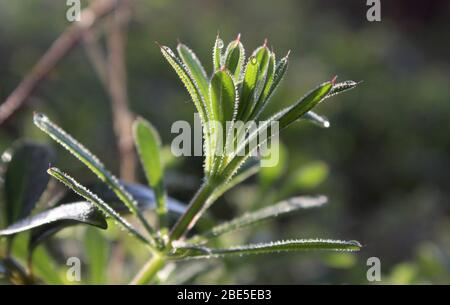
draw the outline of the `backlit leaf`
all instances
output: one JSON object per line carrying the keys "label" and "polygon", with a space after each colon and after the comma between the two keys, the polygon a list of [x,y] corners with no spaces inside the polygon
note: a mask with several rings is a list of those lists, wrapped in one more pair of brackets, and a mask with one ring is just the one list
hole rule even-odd
{"label": "backlit leaf", "polygon": [[261,209],[256,211],[246,213],[243,215],[228,222],[226,222],[215,227],[206,233],[207,236],[217,236],[243,228],[253,225],[257,223],[271,219],[303,209],[318,207],[322,206],[327,202],[327,198],[324,196],[310,197],[302,196],[300,197],[295,197]]}

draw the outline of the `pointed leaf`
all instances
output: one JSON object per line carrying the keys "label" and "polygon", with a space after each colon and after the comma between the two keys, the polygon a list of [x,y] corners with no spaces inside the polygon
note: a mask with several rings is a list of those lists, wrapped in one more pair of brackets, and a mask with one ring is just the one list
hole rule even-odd
{"label": "pointed leaf", "polygon": [[327,198],[324,196],[310,197],[303,196],[299,197],[295,197],[261,209],[253,212],[249,212],[228,222],[226,222],[215,227],[206,233],[207,236],[214,237],[250,226],[260,222],[268,220],[290,213],[303,209],[318,207],[322,206],[327,202]]}
{"label": "pointed leaf", "polygon": [[274,61],[274,57],[272,57],[269,49],[265,45],[255,50],[251,58],[257,63],[256,80],[252,87],[249,86],[250,92],[244,89],[249,88],[245,86],[245,78],[242,94],[246,100],[242,102],[247,104],[244,112],[240,118],[245,121],[249,120],[260,98],[263,94],[265,88],[266,80],[268,77],[268,72],[269,66],[272,66],[272,76],[273,74],[273,65],[269,64]]}
{"label": "pointed leaf", "polygon": [[55,224],[68,226],[73,225],[76,223],[82,223],[98,227],[104,229],[108,228],[105,218],[99,210],[93,205],[88,202],[82,202],[69,203],[45,211],[21,220],[0,231],[0,236],[7,236],[17,234],[22,232],[40,227],[46,229],[52,228]]}
{"label": "pointed leaf", "polygon": [[245,60],[245,50],[240,40],[240,33],[237,39],[231,42],[228,46],[226,50],[224,58],[225,62],[224,63],[225,67],[229,70],[235,82],[239,82],[241,78],[243,67]]}
{"label": "pointed leaf", "polygon": [[272,84],[270,87],[269,91],[266,98],[266,101],[259,110],[255,112],[255,119],[258,119],[271,99],[282,80],[287,70],[288,66],[288,59],[289,53],[277,63],[274,74]]}
{"label": "pointed leaf", "polygon": [[139,117],[135,122],[133,126],[134,139],[140,159],[150,187],[152,187],[156,196],[157,208],[156,210],[161,224],[165,227],[165,216],[167,213],[166,198],[163,177],[163,167],[160,153],[161,149],[161,141],[158,133],[154,127],[147,121]]}
{"label": "pointed leaf", "polygon": [[240,93],[239,108],[237,116],[237,120],[242,120],[245,116],[250,110],[253,97],[256,86],[258,76],[259,64],[255,56],[251,56],[249,59],[245,68],[244,78],[241,89]]}
{"label": "pointed leaf", "polygon": [[288,112],[281,117],[279,121],[280,123],[280,129],[287,127],[289,125],[295,121],[309,111],[326,97],[326,96],[330,91],[333,85],[331,82],[325,82],[314,89],[308,93],[295,104],[294,106],[290,107]]}
{"label": "pointed leaf", "polygon": [[34,113],[34,124],[71,153],[90,169],[97,177],[108,185],[129,209],[132,214],[136,215],[147,231],[152,233],[154,230],[146,220],[141,212],[137,208],[137,204],[133,198],[123,187],[115,176],[107,170],[101,161],[86,148],[48,118],[44,115],[39,113]]}
{"label": "pointed leaf", "polygon": [[224,71],[217,71],[213,76],[210,85],[211,107],[214,120],[219,121],[222,125],[225,130],[226,121],[232,121],[235,107],[236,103],[236,91],[234,83],[232,78],[228,72]]}
{"label": "pointed leaf", "polygon": [[138,231],[107,204],[96,195],[91,192],[71,177],[57,168],[50,168],[47,172],[52,176],[81,196],[96,206],[105,216],[110,217],[120,226],[129,232],[133,236],[139,240],[145,243],[150,243],[143,235],[141,235]]}
{"label": "pointed leaf", "polygon": [[192,50],[185,45],[181,43],[177,45],[177,50],[180,57],[184,64],[188,69],[192,78],[194,79],[203,98],[207,101],[209,96],[209,81],[205,70],[200,61]]}
{"label": "pointed leaf", "polygon": [[213,249],[200,246],[190,245],[185,244],[177,246],[174,256],[177,259],[204,258],[208,258],[223,257],[233,255],[245,255],[256,254],[275,253],[293,251],[309,251],[314,250],[337,251],[346,251],[348,252],[359,251],[362,246],[359,242],[355,241],[327,240],[325,239],[302,239],[298,240],[294,240],[278,241],[267,243],[252,244],[222,249]]}
{"label": "pointed leaf", "polygon": [[186,66],[178,59],[170,48],[166,46],[161,46],[161,51],[163,55],[175,71],[185,86],[189,93],[199,114],[202,121],[207,123],[208,119],[208,109],[206,103],[205,97],[201,95],[200,91],[199,86],[195,80],[190,73]]}
{"label": "pointed leaf", "polygon": [[334,84],[327,97],[331,97],[338,94],[345,92],[352,89],[356,87],[360,82],[358,83],[354,81],[350,80],[346,80],[348,81],[345,81]]}
{"label": "pointed leaf", "polygon": [[251,120],[255,118],[263,109],[267,103],[267,99],[271,91],[272,85],[274,80],[275,66],[275,53],[270,52],[269,60],[267,65],[267,69],[264,71],[262,71],[264,78],[261,79],[261,93],[254,106],[248,119]]}
{"label": "pointed leaf", "polygon": [[[121,181],[121,183],[127,192],[129,192],[138,203],[138,208],[143,211],[150,209],[156,209],[156,200],[154,191],[148,187],[140,184],[132,183],[128,183]],[[105,201],[116,211],[121,214],[125,215],[129,213],[129,209],[120,201],[113,191],[111,191],[105,184],[94,182],[96,183],[89,183],[85,184],[86,187]],[[167,203],[168,211],[177,215],[183,214],[186,209],[186,204],[182,203],[174,198],[167,197]],[[58,202],[61,203],[79,200],[81,197],[75,193],[71,192],[67,192]]]}
{"label": "pointed leaf", "polygon": [[6,206],[6,223],[9,225],[20,219],[28,216],[45,190],[47,186],[49,178],[46,172],[47,168],[54,158],[54,153],[49,147],[39,144],[31,142],[16,142],[13,146],[2,155],[2,160],[6,161],[6,170],[4,178],[4,183]]}
{"label": "pointed leaf", "polygon": [[217,35],[213,49],[213,71],[214,73],[220,70],[220,69],[222,65],[222,51],[224,44],[222,39]]}

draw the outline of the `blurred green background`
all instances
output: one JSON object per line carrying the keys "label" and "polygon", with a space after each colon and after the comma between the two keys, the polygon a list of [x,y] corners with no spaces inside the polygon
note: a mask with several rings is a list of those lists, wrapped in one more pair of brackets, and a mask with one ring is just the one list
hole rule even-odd
{"label": "blurred green background", "polygon": [[[331,120],[331,129],[322,129],[300,122],[282,134],[284,162],[275,170],[254,178],[227,194],[211,211],[219,219],[227,219],[255,205],[269,204],[279,197],[306,194],[326,194],[330,200],[329,205],[255,228],[238,236],[228,236],[227,243],[295,238],[323,237],[358,240],[365,246],[360,253],[348,255],[301,253],[253,256],[212,263],[212,270],[192,280],[197,283],[242,283],[277,284],[332,283],[366,283],[366,260],[370,257],[381,258],[382,283],[450,283],[450,220],[449,215],[450,117],[450,1],[382,1],[382,22],[367,22],[365,1],[298,1],[292,0],[216,1],[132,0],[132,18],[127,30],[126,61],[130,109],[149,120],[157,127],[166,145],[176,136],[170,133],[171,123],[181,119],[192,121],[194,108],[176,75],[164,60],[154,41],[174,47],[179,40],[191,47],[211,72],[212,46],[218,30],[225,41],[230,41],[240,32],[248,54],[267,38],[279,57],[291,50],[289,71],[271,104],[271,111],[291,104],[312,87],[338,74],[340,80],[350,79],[364,81],[358,88],[318,107],[317,111]],[[0,127],[0,147],[3,152],[14,140],[23,137],[51,143],[32,123],[32,111],[44,112],[98,155],[117,174],[119,166],[109,98],[93,70],[83,47],[78,46],[57,67],[33,95],[27,105]],[[70,23],[65,18],[65,1],[43,0],[4,1],[0,2],[0,100],[4,101],[24,76]],[[174,197],[187,202],[201,181],[202,163],[200,156],[174,161],[169,174],[169,192]],[[121,282],[131,275],[139,258],[125,260],[135,255],[132,241],[123,244],[111,243],[107,257],[123,258],[125,271],[110,281]],[[90,178],[83,166],[68,154],[58,149],[58,166],[78,177]],[[64,267],[64,253],[54,249],[65,236],[72,236],[75,245],[81,241],[77,230],[60,232],[48,246],[60,266]],[[80,252],[68,244],[68,251]],[[100,22],[99,31],[106,25]]]}

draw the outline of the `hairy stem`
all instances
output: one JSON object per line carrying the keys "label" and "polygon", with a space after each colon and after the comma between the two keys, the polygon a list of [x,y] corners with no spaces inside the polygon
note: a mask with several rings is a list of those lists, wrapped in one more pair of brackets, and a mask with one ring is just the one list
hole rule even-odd
{"label": "hairy stem", "polygon": [[198,219],[201,214],[204,207],[207,203],[209,199],[215,188],[216,184],[210,181],[206,181],[200,188],[191,201],[186,211],[180,218],[172,229],[169,236],[169,248],[171,243],[171,242],[177,240],[181,238],[194,226]]}

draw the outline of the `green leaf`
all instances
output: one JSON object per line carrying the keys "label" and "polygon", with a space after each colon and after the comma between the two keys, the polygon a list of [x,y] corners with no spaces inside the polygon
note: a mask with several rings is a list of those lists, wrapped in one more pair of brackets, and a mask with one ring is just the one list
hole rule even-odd
{"label": "green leaf", "polygon": [[204,123],[208,121],[208,110],[206,102],[205,97],[201,95],[200,91],[199,86],[194,79],[185,65],[176,56],[170,48],[166,46],[160,46],[163,55],[175,71],[185,86],[189,93],[199,114],[201,119]]}
{"label": "green leaf", "polygon": [[107,282],[108,261],[110,249],[109,243],[107,240],[99,231],[92,228],[88,228],[85,233],[84,238],[84,247],[89,266],[89,284],[103,284]]}
{"label": "green leaf", "polygon": [[154,231],[137,207],[137,204],[131,195],[125,190],[116,177],[107,170],[101,161],[81,144],[63,130],[44,115],[39,113],[34,113],[34,124],[71,153],[90,169],[93,173],[97,175],[99,179],[106,183],[114,192],[118,197],[129,209],[131,213],[137,216],[140,221],[149,233],[153,233]]}
{"label": "green leaf", "polygon": [[341,93],[345,92],[354,88],[362,82],[357,82],[350,80],[346,80],[348,81],[345,81],[334,84],[332,88],[326,98],[334,96]]}
{"label": "green leaf", "polygon": [[161,227],[166,227],[166,217],[167,211],[166,198],[163,177],[163,166],[160,152],[161,150],[161,141],[158,133],[154,127],[147,121],[141,118],[139,118],[134,122],[133,127],[134,138],[138,153],[142,164],[149,184],[154,190],[156,197],[157,207],[156,211],[158,215]]}
{"label": "green leaf", "polygon": [[20,219],[28,216],[45,190],[47,186],[49,178],[46,172],[47,168],[54,158],[54,153],[49,147],[32,142],[24,141],[26,142],[19,141],[13,145],[11,149],[7,150],[2,156],[2,160],[6,161],[6,171],[4,177],[4,185],[6,205],[6,223],[9,225]]}
{"label": "green leaf", "polygon": [[243,215],[228,222],[226,222],[215,227],[206,233],[206,236],[214,237],[250,226],[260,222],[272,219],[303,209],[318,207],[323,205],[327,202],[327,198],[324,196],[310,197],[303,196],[299,197],[295,197],[261,209],[256,211],[246,213]]}
{"label": "green leaf", "polygon": [[227,141],[228,130],[232,128],[231,125],[234,119],[235,111],[237,108],[238,102],[235,85],[232,78],[228,72],[220,70],[213,75],[210,85],[210,99],[212,114],[214,135],[211,139],[215,140],[210,144],[213,149],[213,165],[210,174],[214,174],[221,165]]}
{"label": "green leaf", "polygon": [[325,82],[309,92],[303,97],[294,105],[288,108],[288,111],[279,119],[280,129],[282,129],[294,122],[302,116],[313,108],[325,98],[330,91],[333,85],[332,82]]}
{"label": "green leaf", "polygon": [[318,115],[318,114],[312,111],[308,111],[308,112],[304,114],[301,118],[301,119],[309,121],[320,127],[324,128],[328,128],[330,127],[330,123],[326,117]]}
{"label": "green leaf", "polygon": [[271,91],[274,79],[275,67],[275,53],[270,52],[269,58],[266,70],[265,70],[260,73],[264,76],[260,80],[259,86],[261,87],[261,92],[258,98],[255,102],[255,104],[248,119],[251,120],[258,116],[266,105],[267,103],[267,99]]}
{"label": "green leaf", "polygon": [[142,235],[130,224],[124,219],[115,211],[107,204],[96,195],[91,192],[71,177],[57,168],[50,168],[47,172],[52,176],[64,184],[78,194],[96,206],[105,216],[110,217],[120,226],[129,232],[133,236],[139,240],[143,242],[148,244],[150,242]]}
{"label": "green leaf", "polygon": [[222,39],[217,35],[213,49],[213,71],[214,73],[220,70],[220,69],[222,65],[222,51],[224,44]]}
{"label": "green leaf", "polygon": [[[264,94],[266,87],[266,80],[270,82],[269,86],[267,88],[266,94],[268,94],[271,84],[273,80],[274,64],[275,58],[267,47],[265,41],[265,44],[254,51],[252,57],[252,61],[256,61],[257,67],[256,75],[256,79],[250,88],[245,86],[245,79],[242,94],[245,98],[243,102],[246,104],[245,110],[241,118],[245,121],[251,119],[251,116],[256,107],[259,102],[260,98],[264,99]],[[268,74],[269,70],[269,67],[271,67],[270,75]],[[254,64],[251,61],[250,64]]]}
{"label": "green leaf", "polygon": [[200,61],[192,50],[185,45],[180,42],[177,47],[178,54],[185,65],[188,69],[190,73],[190,75],[195,81],[202,96],[207,101],[209,97],[209,81],[205,70]]}
{"label": "green leaf", "polygon": [[212,78],[210,85],[210,94],[211,100],[212,118],[217,121],[221,123],[224,130],[227,121],[232,121],[236,104],[237,103],[235,86],[232,78],[228,72],[222,70],[215,73]]}
{"label": "green leaf", "polygon": [[240,40],[240,33],[237,38],[228,45],[225,54],[224,59],[224,63],[225,67],[229,70],[233,78],[236,83],[240,81],[242,73],[245,60],[245,50]]}
{"label": "green leaf", "polygon": [[21,220],[0,231],[0,236],[7,236],[16,234],[33,229],[38,228],[51,229],[53,225],[60,224],[67,226],[73,225],[77,223],[82,223],[98,227],[104,229],[108,228],[105,218],[97,209],[97,208],[88,202],[76,202],[74,203],[70,203],[59,206]]}
{"label": "green leaf", "polygon": [[[273,80],[266,98],[265,102],[259,110],[255,112],[254,119],[258,119],[271,99],[282,80],[283,79],[288,67],[288,63],[289,51],[288,54],[279,61],[276,66],[274,71]],[[275,56],[273,56],[274,58],[275,60]]]}
{"label": "green leaf", "polygon": [[[150,209],[156,209],[156,203],[155,194],[153,190],[147,186],[134,183],[128,183],[121,181],[122,184],[126,191],[130,193],[136,201],[140,210],[143,211]],[[129,213],[129,209],[118,199],[114,192],[110,190],[107,186],[99,182],[92,183],[86,183],[85,186],[94,193],[96,194],[111,206],[116,211],[122,215],[125,215]],[[172,213],[176,216],[184,213],[187,205],[173,198],[167,196],[167,202],[168,212]],[[68,192],[57,202],[60,203],[70,202],[79,200],[83,198],[72,192]]]}
{"label": "green leaf", "polygon": [[259,65],[258,60],[257,62],[256,56],[251,56],[249,59],[245,68],[244,78],[241,89],[240,94],[239,107],[237,116],[237,120],[242,120],[250,110],[252,105],[251,105],[258,77]]}
{"label": "green leaf", "polygon": [[278,241],[266,243],[251,244],[223,249],[216,249],[193,245],[185,244],[178,244],[176,250],[173,256],[177,259],[206,258],[226,257],[232,255],[243,255],[258,254],[275,253],[293,251],[309,251],[314,250],[337,251],[346,251],[348,252],[359,251],[362,246],[359,242],[355,241],[327,240],[328,239],[301,239],[295,240]]}

